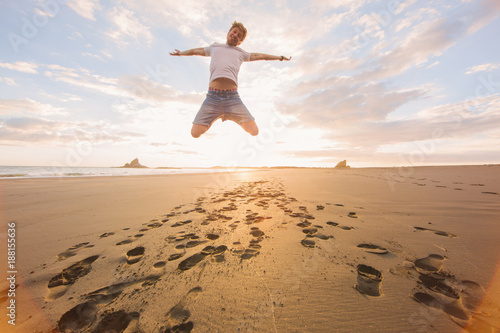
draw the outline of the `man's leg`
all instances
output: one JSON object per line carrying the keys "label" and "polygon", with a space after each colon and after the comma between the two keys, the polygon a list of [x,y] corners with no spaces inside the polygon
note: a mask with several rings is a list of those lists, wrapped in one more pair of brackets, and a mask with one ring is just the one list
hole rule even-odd
{"label": "man's leg", "polygon": [[205,125],[193,124],[191,131],[191,135],[195,138],[198,138],[203,134],[209,129],[209,126]]}
{"label": "man's leg", "polygon": [[244,122],[240,124],[243,129],[247,132],[253,136],[257,136],[259,132],[259,130],[254,120],[246,122]]}

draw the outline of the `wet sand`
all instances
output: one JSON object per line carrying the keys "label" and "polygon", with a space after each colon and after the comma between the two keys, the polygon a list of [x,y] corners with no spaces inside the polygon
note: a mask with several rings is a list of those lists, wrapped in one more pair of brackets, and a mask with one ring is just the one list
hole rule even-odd
{"label": "wet sand", "polygon": [[[500,329],[500,218],[500,166],[451,166],[439,167],[345,169],[274,169],[218,174],[85,178],[1,180],[2,244],[7,244],[8,222],[16,224],[15,298],[9,296],[9,281],[2,277],[0,298],[2,313],[0,324],[3,332],[88,332],[361,332],[462,332],[493,332]],[[8,303],[14,298],[16,303],[16,327],[7,323]],[[7,251],[0,254],[2,272],[7,272]]]}

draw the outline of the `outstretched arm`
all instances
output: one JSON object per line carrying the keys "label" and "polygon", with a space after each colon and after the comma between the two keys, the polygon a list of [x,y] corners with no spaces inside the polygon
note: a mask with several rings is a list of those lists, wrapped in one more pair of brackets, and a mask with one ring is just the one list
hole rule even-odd
{"label": "outstretched arm", "polygon": [[288,61],[293,57],[288,57],[271,55],[259,53],[251,53],[250,57],[250,61],[265,60],[277,60],[284,61],[282,60]]}
{"label": "outstretched arm", "polygon": [[200,56],[206,56],[204,48],[195,48],[193,49],[192,49],[184,51],[180,51],[176,49],[175,48],[175,52],[170,52],[169,54],[173,56],[191,56],[195,55]]}

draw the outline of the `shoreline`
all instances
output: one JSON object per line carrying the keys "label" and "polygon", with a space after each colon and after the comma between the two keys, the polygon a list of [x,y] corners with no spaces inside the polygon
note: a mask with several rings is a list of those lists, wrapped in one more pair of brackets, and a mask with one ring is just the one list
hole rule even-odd
{"label": "shoreline", "polygon": [[[101,177],[124,177],[147,176],[181,175],[184,174],[212,174],[232,172],[257,171],[262,170],[259,168],[248,168],[234,169],[212,168],[208,169],[192,168],[133,168],[111,167],[102,168],[96,167],[75,167],[76,170],[87,169],[93,169],[97,170],[102,169],[109,170],[107,169],[130,170],[134,170],[138,172],[137,174],[85,174],[81,172],[69,172],[61,174],[42,175],[31,175],[23,173],[0,174],[0,180],[25,179],[63,179]],[[165,171],[178,170],[182,172],[162,173],[154,173],[150,174],[144,173],[139,173],[144,170],[153,172],[156,170],[167,170]],[[47,168],[45,167],[33,167],[36,168]],[[201,170],[194,172],[190,170]],[[18,168],[17,166],[12,168]],[[31,168],[30,166],[25,168]]]}
{"label": "shoreline", "polygon": [[[471,165],[458,165],[404,166],[380,167],[349,167],[344,168],[330,167],[301,167],[285,166],[263,167],[223,167],[219,166],[199,168],[195,167],[110,167],[61,167],[68,170],[75,169],[75,170],[90,169],[98,170],[101,169],[135,170],[139,172],[145,170],[149,171],[162,170],[177,170],[181,171],[192,170],[201,170],[198,172],[190,172],[147,174],[117,174],[113,175],[107,174],[85,174],[81,172],[69,172],[61,174],[42,175],[31,175],[24,173],[14,173],[0,174],[0,180],[19,179],[38,179],[53,178],[64,179],[68,178],[113,177],[148,176],[154,176],[186,174],[200,174],[223,173],[254,171],[292,170],[347,170],[351,169],[358,170],[400,170],[400,174],[407,174],[407,170],[427,168],[482,167],[495,167],[500,166],[500,164],[481,164]],[[53,170],[59,167],[37,166],[0,166],[0,168],[38,168],[42,169],[49,168]]]}
{"label": "shoreline", "polygon": [[[331,329],[340,332],[359,331],[370,327],[379,332],[421,331],[460,332],[460,325],[485,321],[492,325],[500,325],[500,274],[500,227],[497,222],[500,215],[500,166],[449,166],[443,167],[415,167],[412,173],[401,176],[396,168],[304,169],[270,169],[214,173],[95,177],[28,179],[11,179],[2,181],[1,212],[4,223],[0,228],[0,237],[7,239],[7,222],[16,222],[16,255],[19,286],[16,298],[18,309],[16,332],[37,330],[47,331],[57,324],[77,330],[104,325],[116,318],[130,329],[134,326],[148,332],[183,324],[194,325],[194,330],[210,332],[219,330],[266,332],[271,326],[276,332],[303,331],[319,332]],[[429,305],[432,298],[439,304],[452,300],[431,285],[444,280],[460,303],[439,310]],[[74,276],[70,284],[55,287],[58,274],[78,264],[86,274]],[[71,311],[85,303],[95,315],[84,320],[69,320]],[[375,273],[381,276],[376,290],[363,279]],[[183,321],[175,318],[172,310],[183,307],[190,315]],[[485,318],[470,304],[479,302],[493,317]],[[5,272],[6,252],[0,254],[1,269]],[[431,281],[421,272],[424,268],[433,271]],[[3,317],[0,327],[7,323]]]}

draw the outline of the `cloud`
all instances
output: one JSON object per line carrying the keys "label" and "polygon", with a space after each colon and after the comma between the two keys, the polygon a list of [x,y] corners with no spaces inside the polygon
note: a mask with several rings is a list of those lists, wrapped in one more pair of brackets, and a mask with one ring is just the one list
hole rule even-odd
{"label": "cloud", "polygon": [[426,91],[422,89],[404,90],[389,89],[383,83],[363,82],[354,77],[336,77],[322,78],[299,84],[289,93],[294,96],[305,96],[298,104],[283,104],[278,107],[283,114],[290,114],[298,117],[301,125],[308,127],[327,129],[333,129],[340,126],[355,124],[361,121],[380,121],[399,107],[410,101],[425,95]]}
{"label": "cloud", "polygon": [[470,35],[474,33],[489,24],[495,19],[497,18],[500,12],[500,2],[497,0],[483,0],[480,5],[476,7],[472,10],[467,13],[465,19],[468,23],[467,35]]}
{"label": "cloud", "polygon": [[42,118],[28,117],[18,117],[7,119],[3,119],[0,125],[0,142],[1,144],[16,142],[24,144],[55,141],[60,142],[68,142],[70,141],[67,129],[67,124],[63,122],[49,120]]}
{"label": "cloud", "polygon": [[173,101],[192,104],[199,104],[203,96],[201,93],[183,93],[167,85],[159,83],[146,76],[140,75],[130,75],[126,76],[122,76],[118,82],[123,89],[128,92],[131,98],[139,99],[145,101],[160,103],[164,102]]}
{"label": "cloud", "polygon": [[64,67],[57,65],[48,65],[49,70],[45,71],[46,76],[54,80],[96,91],[113,96],[121,96],[124,94],[122,90],[117,87],[117,79],[108,78],[92,74],[87,70],[81,68],[77,69]]}
{"label": "cloud", "polygon": [[28,98],[18,100],[16,99],[0,99],[0,115],[15,115],[24,114],[53,115],[68,115],[64,108],[56,107],[52,105],[48,104],[44,104]]}
{"label": "cloud", "polygon": [[114,7],[108,15],[110,20],[114,24],[114,28],[106,34],[121,45],[129,45],[128,41],[131,37],[137,44],[142,44],[151,45],[153,37],[149,27],[144,26],[131,10],[121,7]]}
{"label": "cloud", "polygon": [[415,11],[409,11],[405,13],[404,18],[398,20],[395,26],[395,32],[399,32],[406,29],[411,28],[416,24],[422,20],[422,18],[426,18],[427,20],[434,19],[439,16],[439,11],[435,8],[428,7],[424,7],[419,9]]}
{"label": "cloud", "polygon": [[113,125],[102,121],[86,121],[82,122],[78,121],[57,121],[39,117],[25,116],[0,119],[0,144],[11,144],[13,143],[25,145],[50,144],[63,145],[96,145],[106,143],[118,143],[134,141],[137,138],[141,138],[146,136],[140,133],[121,131]]}
{"label": "cloud", "polygon": [[34,74],[38,73],[37,69],[38,65],[33,63],[23,62],[16,62],[14,63],[0,63],[0,67],[6,68],[12,70],[21,72],[25,73]]}
{"label": "cloud", "polygon": [[122,131],[117,133],[119,136],[128,137],[132,137],[136,138],[143,137],[147,137],[147,136],[141,133],[126,131]]}
{"label": "cloud", "polygon": [[362,147],[376,150],[379,146],[409,142],[431,140],[436,141],[446,139],[465,139],[495,130],[500,127],[500,114],[496,111],[500,106],[500,94],[485,97],[437,106],[421,111],[416,117],[403,120],[374,122],[361,120],[342,127],[332,127],[332,131],[326,132],[325,137],[335,142],[344,142],[344,148]]}
{"label": "cloud", "polygon": [[82,55],[85,56],[91,57],[101,61],[105,61],[103,57],[97,54],[95,54],[88,52],[83,52]]}
{"label": "cloud", "polygon": [[[426,63],[433,58],[437,58],[463,38],[474,31],[468,28],[478,22],[493,17],[483,9],[488,8],[492,11],[500,11],[491,1],[482,1],[480,10],[458,7],[462,11],[446,17],[436,17],[438,12],[428,8],[422,8],[407,13],[401,21],[397,21],[397,17],[393,17],[395,27],[397,34],[390,34],[391,45],[384,41],[390,37],[377,33],[384,47],[374,44],[366,45],[368,57],[346,57],[337,46],[320,46],[311,51],[312,56],[298,61],[298,70],[308,75],[308,79],[298,82],[289,92],[289,101],[276,103],[280,113],[296,116],[297,122],[292,126],[322,130],[326,139],[350,149],[363,149],[374,152],[380,146],[402,142],[410,142],[433,139],[433,133],[444,131],[448,137],[468,137],[493,130],[495,126],[499,126],[500,118],[491,113],[498,105],[494,95],[465,102],[473,108],[466,113],[455,114],[457,109],[463,110],[463,103],[445,104],[416,113],[407,115],[405,119],[389,120],[388,116],[409,103],[430,96],[431,92],[427,86],[417,87],[396,88],[392,82],[410,69]],[[368,24],[372,19],[371,15],[367,14],[352,18],[351,22],[362,26]],[[440,62],[436,59],[426,68],[431,68]],[[411,24],[412,30],[404,29]],[[461,122],[456,130],[457,121]],[[486,68],[480,66],[474,70]]]}
{"label": "cloud", "polygon": [[[133,142],[136,148],[154,151],[175,147],[170,141],[175,137],[185,144],[178,149],[194,161],[193,151],[206,151],[207,162],[217,160],[216,146],[192,141],[189,135],[190,120],[203,100],[203,92],[186,92],[190,89],[203,90],[208,72],[199,72],[210,59],[204,58],[178,63],[166,53],[174,48],[184,49],[207,45],[214,41],[223,42],[232,20],[245,23],[250,33],[242,46],[247,51],[294,56],[291,62],[262,62],[243,65],[240,77],[242,96],[262,127],[274,113],[295,121],[277,135],[276,154],[286,149],[295,162],[304,157],[336,163],[339,155],[367,160],[379,152],[386,156],[395,156],[410,145],[434,140],[433,135],[443,133],[435,142],[452,141],[458,147],[472,138],[491,137],[499,118],[494,114],[496,93],[491,77],[480,91],[491,96],[464,101],[466,108],[452,101],[469,94],[480,78],[464,75],[482,72],[494,76],[500,64],[486,60],[469,48],[471,38],[466,38],[494,20],[500,11],[498,1],[489,0],[430,2],[412,0],[398,1],[358,0],[264,1],[130,0],[111,3],[94,0],[67,0],[69,8],[80,16],[67,31],[59,28],[61,35],[53,35],[56,48],[49,54],[45,53],[39,38],[30,39],[31,57],[2,58],[0,84],[7,94],[14,89],[8,85],[20,84],[25,90],[0,100],[0,127],[2,142],[68,144],[82,140],[97,144]],[[495,52],[497,46],[484,44],[492,29],[485,30],[473,43],[482,43],[485,52]],[[78,122],[70,120],[102,116],[114,119],[103,126],[89,121]],[[214,128],[205,139],[224,142],[225,129]],[[144,68],[148,63],[166,65],[156,72]],[[40,64],[38,57],[51,55],[52,65]],[[485,148],[499,139],[485,139]],[[11,30],[19,33],[21,26],[12,25]],[[297,137],[306,138],[296,145],[292,144]],[[455,44],[460,46],[461,52],[453,52]],[[141,46],[155,51],[146,54]],[[468,69],[459,68],[465,59]],[[463,149],[470,152],[475,148],[471,145]],[[125,46],[131,47],[125,55]]]}
{"label": "cloud", "polygon": [[12,129],[27,130],[42,129],[49,130],[53,130],[53,129],[61,126],[60,122],[51,121],[44,119],[40,118],[26,117],[21,117],[17,118],[13,118],[7,119],[3,121],[3,125],[7,127]]}
{"label": "cloud", "polygon": [[468,11],[465,8],[462,13],[444,18],[438,18],[429,22],[423,21],[412,27],[412,31],[392,50],[380,57],[378,68],[367,73],[365,79],[382,79],[399,75],[411,68],[427,62],[430,58],[439,56],[451,47],[455,45],[460,39],[475,32],[489,23],[492,19],[496,17],[500,11],[500,5],[499,1],[483,0],[478,9]]}
{"label": "cloud", "polygon": [[[48,69],[44,72],[46,76],[56,81],[83,88],[113,97],[112,105],[114,110],[126,114],[135,113],[139,110],[149,107],[162,107],[164,103],[171,102],[183,104],[200,104],[203,100],[203,93],[191,92],[186,93],[178,90],[168,85],[162,83],[168,73],[164,73],[161,68],[156,68],[156,72],[152,71],[146,75],[124,75],[118,78],[108,77],[96,74],[84,68],[69,68],[58,65],[43,65]],[[73,101],[76,96],[72,96]]]}
{"label": "cloud", "polygon": [[173,151],[169,151],[168,154],[172,154],[189,155],[199,155],[200,153],[195,151],[183,150],[171,150]]}
{"label": "cloud", "polygon": [[377,80],[389,78],[399,75],[416,66],[426,63],[430,58],[439,56],[444,53],[447,49],[456,44],[457,39],[465,34],[467,28],[466,24],[458,20],[449,20],[440,18],[430,22],[424,22],[414,27],[412,31],[394,48],[382,56],[377,60],[378,66],[374,69],[367,72],[361,77],[366,80]]}
{"label": "cloud", "polygon": [[14,79],[6,77],[0,77],[0,82],[4,81],[7,85],[14,86],[19,86],[15,81]]}
{"label": "cloud", "polygon": [[483,71],[491,71],[500,68],[500,63],[487,63],[485,64],[479,65],[468,68],[465,74],[472,74]]}
{"label": "cloud", "polygon": [[99,0],[66,0],[66,4],[79,15],[87,19],[95,21],[96,20],[95,16],[95,12],[101,9],[101,7],[99,3]]}
{"label": "cloud", "polygon": [[213,20],[233,11],[237,8],[241,8],[242,4],[237,1],[224,0],[216,1],[209,1],[187,0],[180,1],[174,0],[132,0],[127,3],[128,8],[137,13],[142,13],[147,16],[149,21],[159,27],[173,27],[186,36],[200,35],[207,31],[207,28]]}

